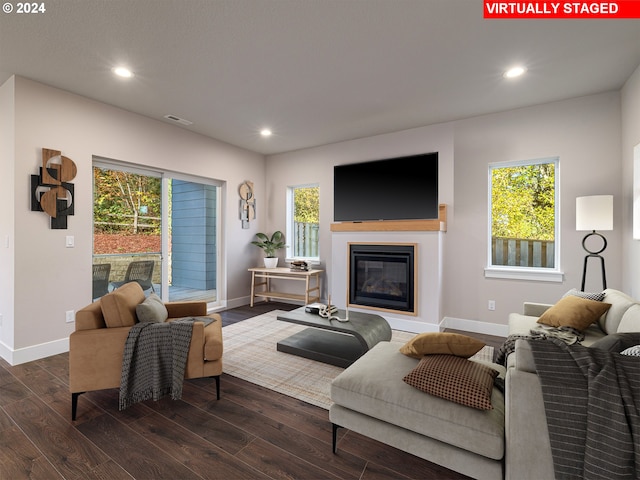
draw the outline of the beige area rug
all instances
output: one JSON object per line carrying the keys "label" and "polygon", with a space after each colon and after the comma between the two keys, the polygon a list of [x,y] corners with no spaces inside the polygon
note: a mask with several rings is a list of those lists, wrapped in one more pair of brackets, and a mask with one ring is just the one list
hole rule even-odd
{"label": "beige area rug", "polygon": [[[278,321],[276,316],[284,312],[277,310],[223,327],[224,354],[223,359],[223,372],[247,381],[326,409],[331,405],[330,396],[330,382],[345,369],[277,351],[276,346],[277,342],[309,327]],[[391,341],[401,345],[413,337],[414,333],[393,330]],[[493,357],[493,347],[486,346],[474,358],[491,361]]]}

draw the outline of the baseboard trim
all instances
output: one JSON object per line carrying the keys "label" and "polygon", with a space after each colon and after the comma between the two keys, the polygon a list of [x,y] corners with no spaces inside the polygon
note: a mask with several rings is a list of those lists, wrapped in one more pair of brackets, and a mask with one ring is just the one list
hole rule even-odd
{"label": "baseboard trim", "polygon": [[440,325],[432,324],[422,322],[383,315],[389,324],[392,330],[397,330],[415,333],[423,333],[427,332],[432,333],[441,331]]}
{"label": "baseboard trim", "polygon": [[450,317],[445,317],[441,323],[442,329],[447,328],[475,333],[479,333],[493,336],[504,337],[508,336],[509,329],[508,325],[498,324],[473,320]]}
{"label": "baseboard trim", "polygon": [[[249,304],[250,302],[250,297],[248,296],[244,296],[246,297],[241,297],[232,299],[228,299],[223,303],[225,304],[224,309],[238,308]],[[217,308],[213,311],[222,309],[224,308]]]}
{"label": "baseboard trim", "polygon": [[12,350],[9,346],[2,342],[0,342],[0,357],[6,361],[10,364],[13,365],[11,359],[12,361]]}
{"label": "baseboard trim", "polygon": [[[431,324],[409,319],[396,317],[386,314],[381,314],[388,322],[392,329],[415,333],[436,332],[443,331],[448,328],[456,330],[466,331],[472,333],[477,333],[506,338],[508,335],[508,325],[504,325],[474,320],[451,317],[444,317],[442,321],[438,324]],[[244,306],[250,303],[250,297],[241,297],[239,298],[227,301],[226,308],[234,308]],[[282,300],[278,300],[284,303],[288,303],[301,306],[301,302]],[[350,309],[354,311],[360,311],[364,313],[373,313],[370,310]],[[224,308],[219,308],[215,310],[221,310]],[[255,303],[261,303],[261,300]]]}
{"label": "baseboard trim", "polygon": [[13,366],[37,360],[69,351],[69,339],[65,338],[54,341],[18,349],[11,349],[5,344],[0,344],[0,354],[9,364]]}

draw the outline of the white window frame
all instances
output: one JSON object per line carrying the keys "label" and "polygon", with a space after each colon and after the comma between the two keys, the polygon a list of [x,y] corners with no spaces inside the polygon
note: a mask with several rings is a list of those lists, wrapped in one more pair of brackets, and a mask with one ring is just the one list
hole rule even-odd
{"label": "white window frame", "polygon": [[286,257],[285,261],[290,262],[294,260],[303,260],[310,264],[316,265],[320,264],[320,256],[306,257],[294,255],[294,248],[293,243],[288,240],[293,239],[294,225],[294,190],[302,188],[307,188],[320,187],[320,183],[308,183],[310,184],[293,185],[287,187],[286,204],[286,235],[285,240],[287,241],[286,252]]}
{"label": "white window frame", "polygon": [[[485,278],[495,278],[519,280],[526,280],[561,283],[565,277],[561,267],[560,247],[561,243],[560,192],[560,166],[559,157],[540,158],[540,159],[490,163],[488,170],[488,202],[487,231],[487,265],[484,270]],[[554,222],[555,234],[554,248],[555,268],[526,267],[522,266],[506,266],[492,265],[492,170],[500,168],[543,164],[552,162],[555,166],[555,180],[554,184],[555,200]]]}

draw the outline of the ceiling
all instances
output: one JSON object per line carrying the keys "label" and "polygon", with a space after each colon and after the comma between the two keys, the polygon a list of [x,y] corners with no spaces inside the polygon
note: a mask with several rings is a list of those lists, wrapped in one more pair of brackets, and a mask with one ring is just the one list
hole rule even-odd
{"label": "ceiling", "polygon": [[[16,74],[165,122],[167,113],[194,122],[185,129],[263,154],[273,154],[580,96],[619,89],[640,63],[640,20],[483,20],[482,0],[45,0],[46,13],[0,14],[0,84]],[[503,70],[518,63],[526,65],[528,72],[521,78],[508,80],[502,77]],[[110,70],[117,65],[127,65],[136,75],[128,80],[115,77]],[[258,132],[268,126],[274,135],[263,139]]]}

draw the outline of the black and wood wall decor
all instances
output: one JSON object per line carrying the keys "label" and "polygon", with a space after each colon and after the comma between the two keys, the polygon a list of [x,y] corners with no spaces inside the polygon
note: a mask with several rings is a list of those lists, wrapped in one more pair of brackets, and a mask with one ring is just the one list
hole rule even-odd
{"label": "black and wood wall decor", "polygon": [[31,211],[43,211],[51,217],[50,229],[67,229],[67,217],[74,214],[74,184],[69,182],[78,174],[76,164],[69,158],[62,155],[60,151],[42,148],[42,165],[39,169],[39,175],[31,175]]}

